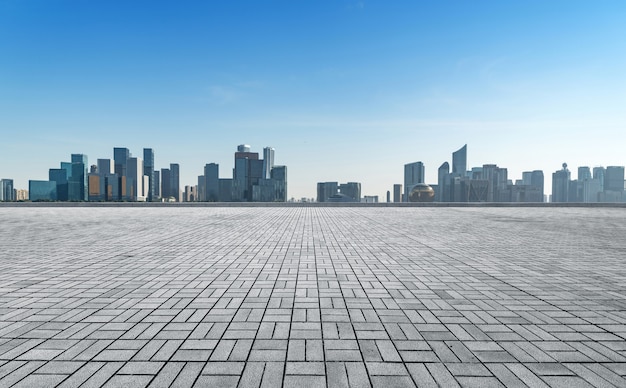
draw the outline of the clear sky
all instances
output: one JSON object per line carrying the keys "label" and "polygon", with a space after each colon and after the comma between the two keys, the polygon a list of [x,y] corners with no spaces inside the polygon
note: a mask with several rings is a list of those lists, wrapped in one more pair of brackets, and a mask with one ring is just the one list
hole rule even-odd
{"label": "clear sky", "polygon": [[153,147],[157,169],[176,161],[181,167],[181,186],[196,183],[205,163],[219,162],[221,178],[232,177],[233,154],[238,144],[250,144],[255,152],[268,145],[276,148],[276,163],[288,165],[289,197],[315,197],[316,181],[362,181],[362,194],[382,196],[403,180],[403,164],[422,160],[426,166],[426,183],[436,183],[436,169],[451,158],[451,153],[467,142],[469,167],[493,162],[509,169],[509,179],[520,179],[522,171],[544,169],[547,191],[551,190],[551,173],[567,161],[575,179],[577,166],[626,165],[626,1],[340,1],[118,1],[0,0],[0,178],[13,178],[17,188],[27,188],[29,179],[47,179],[48,169],[70,159],[70,153],[87,153],[91,165],[99,158],[113,158],[113,146],[129,147],[134,156],[142,157],[142,147]]}

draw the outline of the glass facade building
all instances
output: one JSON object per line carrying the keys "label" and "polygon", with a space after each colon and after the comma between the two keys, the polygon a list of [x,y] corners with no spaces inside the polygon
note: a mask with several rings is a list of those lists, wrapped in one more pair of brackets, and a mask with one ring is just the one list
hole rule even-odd
{"label": "glass facade building", "polygon": [[29,199],[32,201],[57,201],[57,186],[56,182],[52,181],[47,181],[29,180]]}

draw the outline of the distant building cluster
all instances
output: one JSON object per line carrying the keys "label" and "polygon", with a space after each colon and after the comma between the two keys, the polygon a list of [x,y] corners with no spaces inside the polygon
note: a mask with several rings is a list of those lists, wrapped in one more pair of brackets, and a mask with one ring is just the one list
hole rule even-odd
{"label": "distant building cluster", "polygon": [[552,181],[552,195],[546,199],[544,191],[544,173],[540,170],[522,172],[522,179],[514,182],[508,178],[508,172],[506,168],[499,167],[495,164],[486,164],[481,167],[467,168],[467,144],[452,154],[452,166],[446,161],[438,168],[437,184],[425,185],[424,166],[422,162],[409,163],[404,166],[404,191],[401,184],[394,184],[393,189],[393,202],[400,202],[530,202],[544,202],[548,199],[552,202],[575,202],[582,203],[605,202],[626,202],[624,172],[624,167],[613,166],[605,168],[597,167],[593,169],[593,177],[589,167],[579,167],[578,172],[578,180],[571,180],[569,171],[564,163],[563,169],[554,173]]}
{"label": "distant building cluster", "polygon": [[163,199],[176,201],[180,200],[179,189],[179,164],[170,164],[170,168],[155,172],[154,161],[154,151],[150,148],[143,148],[143,158],[133,157],[128,148],[114,147],[113,152],[114,159],[98,159],[96,164],[89,166],[87,156],[83,154],[71,154],[71,162],[60,162],[60,168],[49,168],[49,179],[45,181],[29,180],[29,200],[34,201],[150,201]]}
{"label": "distant building cluster", "polygon": [[87,156],[83,154],[71,154],[71,162],[61,162],[60,167],[49,169],[48,180],[29,180],[29,190],[15,190],[12,179],[0,179],[0,201],[96,201],[183,202],[207,201],[214,202],[285,202],[287,197],[287,167],[274,165],[274,148],[266,147],[263,151],[263,159],[259,159],[259,153],[250,152],[250,145],[239,145],[235,156],[235,165],[232,178],[226,179],[219,178],[219,165],[214,163],[207,164],[204,169],[204,174],[198,177],[198,185],[186,186],[182,191],[180,185],[180,166],[176,163],[170,163],[169,168],[155,169],[154,152],[151,148],[143,148],[143,158],[133,157],[128,148],[114,147],[113,152],[113,159],[98,159],[96,164],[89,166]]}
{"label": "distant building cluster", "polygon": [[216,202],[285,202],[287,198],[287,166],[274,165],[275,149],[270,147],[263,148],[263,159],[259,159],[259,154],[251,151],[249,145],[239,145],[234,156],[234,165],[232,178],[219,178],[219,165],[215,163],[210,163],[204,166],[204,174],[198,177],[198,183],[196,187],[186,187],[185,194],[195,191],[199,201]]}
{"label": "distant building cluster", "polygon": [[601,202],[626,202],[625,185],[625,168],[621,166],[595,167],[592,170],[586,166],[578,168],[578,180],[572,180],[566,163],[564,163],[561,170],[557,171],[552,174],[552,202],[557,202],[561,203],[570,202],[596,203]]}
{"label": "distant building cluster", "polygon": [[357,182],[351,182],[339,184],[338,182],[321,182],[317,184],[317,202],[361,202],[361,183]]}
{"label": "distant building cluster", "polygon": [[[69,162],[61,162],[59,168],[48,169],[48,180],[30,180],[28,190],[17,190],[12,179],[0,179],[0,201],[100,201],[219,202],[295,202],[287,197],[287,166],[274,164],[275,150],[271,147],[263,148],[262,158],[246,144],[237,146],[231,178],[220,178],[219,166],[216,162],[206,164],[195,185],[180,186],[180,165],[172,162],[168,168],[155,169],[154,152],[151,148],[143,148],[143,158],[133,157],[128,148],[117,147],[113,148],[113,159],[98,159],[96,164],[89,166],[87,155],[73,153]],[[547,196],[544,189],[544,174],[542,170],[526,171],[522,173],[522,178],[514,182],[508,178],[508,170],[495,164],[485,164],[480,167],[467,168],[467,144],[452,153],[451,165],[447,160],[437,170],[437,183],[426,184],[424,163],[418,161],[404,164],[404,183],[393,184],[393,189],[386,193],[386,202],[504,202],[607,203],[626,202],[625,166],[593,167],[578,167],[578,179],[572,180],[566,163],[552,175],[552,194]],[[330,182],[317,182],[316,198],[303,198],[298,201],[327,203],[348,202],[378,203],[378,196],[362,195],[361,182]]]}

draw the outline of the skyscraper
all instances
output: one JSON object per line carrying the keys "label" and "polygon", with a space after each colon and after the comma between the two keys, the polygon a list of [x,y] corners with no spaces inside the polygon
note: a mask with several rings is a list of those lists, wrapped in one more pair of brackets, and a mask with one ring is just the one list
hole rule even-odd
{"label": "skyscraper", "polygon": [[605,167],[594,167],[593,170],[593,179],[597,179],[599,181],[600,187],[600,191],[603,191],[604,189]]}
{"label": "skyscraper", "polygon": [[181,193],[180,188],[180,175],[179,164],[171,163],[170,166],[170,182],[171,180],[170,186],[171,192],[170,196],[173,196],[177,202],[179,202]]}
{"label": "skyscraper", "polygon": [[330,197],[338,193],[338,182],[318,182],[317,185],[317,202],[327,202]]}
{"label": "skyscraper", "polygon": [[437,189],[435,200],[441,202],[451,202],[450,174],[450,168],[448,162],[444,162],[438,169],[438,191]]}
{"label": "skyscraper", "polygon": [[467,169],[467,144],[452,154],[453,158],[452,167],[452,174],[459,176],[465,176]]}
{"label": "skyscraper", "polygon": [[404,167],[404,201],[408,203],[408,195],[410,191],[415,185],[420,183],[424,183],[425,168],[422,162],[418,161],[413,163],[405,164]]}
{"label": "skyscraper", "polygon": [[114,171],[119,177],[126,176],[127,161],[130,157],[130,152],[128,148],[114,147]]}
{"label": "skyscraper", "polygon": [[608,166],[605,171],[604,184],[604,191],[624,192],[624,186],[625,168],[622,166]]}
{"label": "skyscraper", "polygon": [[145,201],[146,199],[143,183],[144,182],[143,175],[144,168],[143,167],[143,162],[141,158],[132,157],[128,159],[127,166],[127,180],[130,184],[131,190],[129,194],[130,200],[135,201]]}
{"label": "skyscraper", "polygon": [[396,203],[401,202],[402,198],[402,185],[400,184],[394,184],[393,187],[393,202]]}
{"label": "skyscraper", "polygon": [[215,163],[210,163],[205,165],[204,170],[204,183],[205,185],[204,190],[205,200],[211,202],[215,202],[219,201],[219,165]]}
{"label": "skyscraper", "polygon": [[147,201],[151,201],[155,195],[154,176],[154,152],[152,148],[143,148],[143,175],[148,177],[148,188],[144,189],[147,194],[146,199]]}
{"label": "skyscraper", "polygon": [[171,173],[170,169],[163,168],[162,170],[161,168],[161,198],[165,199],[167,201],[172,196],[171,181]]}
{"label": "skyscraper", "polygon": [[269,147],[265,147],[263,150],[263,179],[271,179],[271,171],[274,166],[274,156],[275,152],[274,148]]}
{"label": "skyscraper", "polygon": [[552,174],[552,202],[559,203],[569,202],[569,199],[570,171],[567,168],[567,164],[563,162],[563,166],[562,170],[557,171]]}
{"label": "skyscraper", "polygon": [[68,183],[68,196],[70,201],[88,201],[88,160],[86,155],[82,154],[71,154],[72,171]]}
{"label": "skyscraper", "polygon": [[16,199],[15,197],[14,184],[12,179],[1,179],[0,182],[0,201],[15,201]]}
{"label": "skyscraper", "polygon": [[161,185],[160,172],[159,170],[155,170],[153,174],[153,176],[154,182],[153,180],[154,193],[153,198],[157,198],[161,197]]}

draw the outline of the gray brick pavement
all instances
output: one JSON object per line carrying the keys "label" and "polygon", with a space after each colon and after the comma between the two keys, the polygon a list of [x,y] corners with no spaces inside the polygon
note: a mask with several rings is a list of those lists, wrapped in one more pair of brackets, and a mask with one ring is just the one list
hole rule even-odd
{"label": "gray brick pavement", "polygon": [[276,387],[373,387],[626,386],[626,208],[440,208],[292,207],[122,208],[4,207],[0,209],[0,387],[187,387],[191,386]]}

